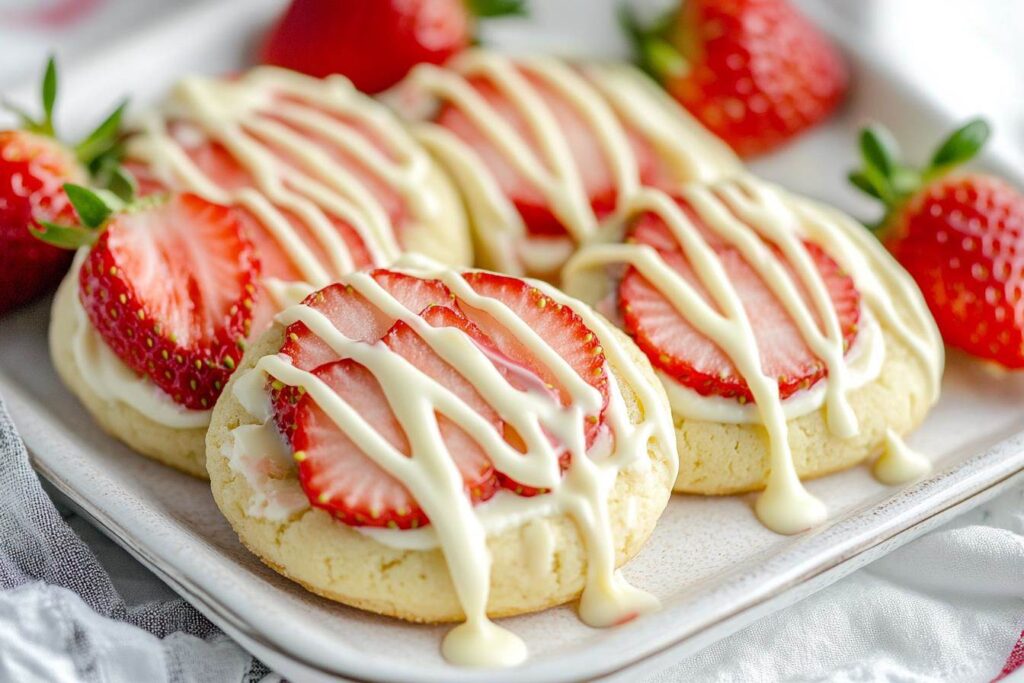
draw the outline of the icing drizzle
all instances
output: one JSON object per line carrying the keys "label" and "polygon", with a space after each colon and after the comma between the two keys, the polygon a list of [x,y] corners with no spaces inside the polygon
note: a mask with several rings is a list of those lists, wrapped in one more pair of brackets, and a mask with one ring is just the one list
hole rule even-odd
{"label": "icing drizzle", "polygon": [[[214,202],[241,206],[251,212],[286,256],[300,280],[292,283],[271,277],[265,284],[279,306],[286,306],[361,265],[383,265],[396,258],[400,249],[385,202],[368,181],[398,193],[416,223],[437,221],[442,208],[427,178],[432,169],[429,157],[386,109],[355,90],[347,80],[336,75],[322,80],[271,67],[257,67],[235,80],[189,77],[179,82],[166,108],[141,117],[142,132],[130,139],[128,156],[145,163],[165,184],[194,192]],[[240,187],[228,187],[209,175],[191,158],[185,145],[191,137],[220,144],[251,180]],[[339,221],[349,225],[369,257],[370,264],[357,264],[352,249],[333,224]],[[360,178],[341,157],[355,159],[370,179]],[[172,124],[188,127],[173,135]]]}
{"label": "icing drizzle", "polygon": [[[284,326],[300,320],[342,358],[351,358],[375,375],[411,446],[411,458],[402,454],[368,424],[355,409],[314,375],[293,366],[287,356],[269,355],[259,359],[251,376],[238,377],[235,392],[241,402],[257,419],[270,420],[262,377],[269,376],[285,384],[301,387],[365,454],[406,486],[426,513],[444,556],[467,621],[447,634],[442,651],[453,662],[475,665],[512,665],[525,658],[525,647],[518,638],[487,619],[491,559],[487,549],[485,528],[464,492],[462,479],[441,438],[435,413],[443,414],[478,442],[498,469],[524,485],[545,488],[551,492],[523,503],[568,514],[576,523],[587,555],[587,571],[579,616],[591,626],[609,626],[655,608],[657,599],[628,585],[615,568],[615,552],[607,501],[620,469],[648,466],[647,450],[651,441],[674,454],[674,430],[663,397],[643,379],[612,327],[591,311],[544,283],[531,283],[558,304],[570,306],[599,339],[606,357],[635,395],[644,415],[634,424],[614,375],[608,372],[609,396],[604,418],[611,434],[599,459],[587,453],[583,418],[600,411],[603,397],[503,302],[477,293],[461,274],[440,268],[420,256],[403,258],[406,273],[443,282],[460,301],[489,314],[532,351],[573,399],[564,407],[546,391],[515,389],[466,335],[451,328],[434,328],[418,315],[407,310],[367,273],[353,273],[342,280],[380,309],[407,323],[437,354],[467,379],[506,422],[515,428],[527,446],[525,455],[505,442],[502,433],[457,396],[381,343],[369,344],[346,338],[321,312],[299,303],[278,314],[277,321]],[[559,474],[560,446],[569,450],[572,459],[564,475]],[[547,435],[555,436],[559,444],[553,445]]]}
{"label": "icing drizzle", "polygon": [[[826,364],[828,374],[821,397],[830,431],[844,439],[857,433],[859,425],[846,397],[852,385],[838,320],[824,283],[804,245],[805,239],[823,246],[853,278],[872,317],[906,344],[927,370],[929,401],[937,400],[943,360],[942,343],[914,283],[881,251],[882,247],[859,226],[837,212],[788,195],[745,174],[733,180],[704,185],[686,184],[679,193],[712,231],[736,248],[781,302],[810,349]],[[718,257],[674,200],[660,191],[646,188],[634,197],[625,215],[649,211],[663,218],[713,302],[708,302],[649,246],[620,243],[623,220],[602,240],[585,247],[570,260],[562,273],[568,291],[579,296],[601,292],[593,304],[606,295],[611,284],[604,273],[608,267],[626,264],[634,267],[695,327],[726,354],[747,383],[755,399],[757,419],[767,429],[770,445],[770,472],[767,484],[755,507],[758,517],[770,528],[781,533],[797,533],[825,520],[826,507],[804,489],[796,472],[788,439],[787,413],[776,380],[762,372],[756,338],[746,312]],[[766,243],[777,246],[807,293],[809,301],[800,295],[795,282]],[[692,403],[700,406],[701,419],[715,413],[714,398],[701,397]],[[686,403],[676,402],[672,408],[689,419]],[[892,298],[898,299],[905,316],[898,312]],[[809,401],[806,406],[812,410],[822,404]],[[880,334],[872,343],[881,344]]]}
{"label": "icing drizzle", "polygon": [[[386,96],[398,111],[419,122],[413,129],[418,138],[441,159],[462,187],[472,213],[477,236],[497,269],[509,273],[549,274],[556,271],[575,247],[597,233],[599,220],[587,198],[580,169],[571,154],[566,136],[536,84],[542,84],[573,108],[592,133],[614,179],[619,210],[624,208],[641,187],[639,163],[628,139],[627,125],[655,148],[677,180],[711,180],[738,169],[738,162],[729,150],[633,68],[627,66],[590,64],[575,68],[555,58],[537,56],[512,58],[481,50],[470,50],[453,57],[444,68],[426,64],[418,65],[404,82]],[[568,237],[531,238],[521,217],[474,149],[441,125],[427,122],[441,101],[462,111],[494,145],[512,168],[545,198],[550,209],[568,231]],[[480,77],[494,85],[527,125],[531,140],[518,132],[469,82]]]}

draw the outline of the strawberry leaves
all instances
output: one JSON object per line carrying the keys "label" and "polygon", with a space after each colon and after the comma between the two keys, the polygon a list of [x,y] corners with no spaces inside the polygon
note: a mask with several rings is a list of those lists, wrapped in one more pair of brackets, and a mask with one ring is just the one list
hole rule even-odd
{"label": "strawberry leaves", "polygon": [[[105,158],[110,157],[116,159],[120,157],[118,145],[123,114],[128,102],[124,99],[96,128],[74,147],[75,155],[82,164],[94,171]],[[56,137],[53,115],[58,93],[59,80],[55,57],[50,56],[47,62],[40,88],[43,117],[37,120],[25,110],[6,100],[2,101],[2,107],[14,113],[19,119],[21,128],[29,132],[52,138]]]}
{"label": "strawberry leaves", "polygon": [[970,121],[955,131],[939,145],[927,166],[922,169],[916,169],[903,163],[899,147],[893,136],[885,127],[875,124],[862,130],[858,139],[862,167],[849,173],[848,178],[853,185],[870,196],[881,201],[886,206],[886,214],[878,224],[869,227],[873,230],[881,229],[908,198],[929,182],[944,175],[957,166],[976,156],[990,135],[990,128],[986,121],[979,118]]}
{"label": "strawberry leaves", "polygon": [[128,104],[128,100],[123,100],[108,117],[101,122],[89,135],[77,144],[74,151],[79,160],[95,172],[107,159],[115,160],[120,157],[119,142],[121,124],[124,111]]}
{"label": "strawberry leaves", "polygon": [[940,175],[955,166],[965,162],[976,156],[990,136],[991,129],[988,123],[983,119],[974,119],[957,130],[946,139],[939,147],[934,154],[928,168],[925,172],[925,177],[932,177]]}
{"label": "strawberry leaves", "polygon": [[471,13],[479,18],[490,18],[514,16],[524,17],[528,14],[525,0],[467,0],[467,4]]}
{"label": "strawberry leaves", "polygon": [[40,132],[50,136],[54,136],[53,117],[53,111],[56,99],[57,89],[57,76],[55,60],[52,55],[48,60],[44,75],[41,93],[44,118],[41,124],[41,128]]}
{"label": "strawberry leaves", "polygon": [[[112,191],[100,189],[94,190],[78,185],[67,183],[63,188],[80,221],[80,225],[74,226],[61,225],[50,221],[39,221],[39,228],[33,228],[32,233],[39,239],[49,244],[66,249],[76,249],[94,244],[102,232],[108,219],[112,214],[125,208],[126,202]],[[128,202],[133,199],[129,195]]]}
{"label": "strawberry leaves", "polygon": [[638,66],[656,80],[662,82],[683,76],[688,69],[688,62],[682,54],[669,40],[669,32],[677,17],[675,12],[666,13],[650,24],[642,25],[634,10],[630,6],[623,4],[618,8],[618,20],[632,46]]}

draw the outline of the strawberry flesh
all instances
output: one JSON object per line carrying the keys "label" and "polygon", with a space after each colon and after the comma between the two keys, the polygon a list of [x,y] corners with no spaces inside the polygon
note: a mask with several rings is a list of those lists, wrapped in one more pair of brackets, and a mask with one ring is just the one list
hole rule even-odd
{"label": "strawberry flesh", "polygon": [[[405,487],[363,453],[308,395],[304,395],[295,409],[295,430],[291,441],[298,454],[300,481],[311,501],[347,524],[355,526],[386,526],[405,529],[429,523],[426,515]],[[360,415],[399,451],[408,456],[410,452],[409,442],[375,377],[364,367],[351,360],[341,360],[320,366],[312,374],[323,380],[345,400],[358,409]],[[404,321],[397,321],[381,339],[390,349],[456,395],[500,431],[501,420],[465,378],[437,355],[423,339]],[[475,504],[489,499],[498,489],[493,467],[480,445],[447,416],[437,413],[439,430],[446,449],[462,476],[466,493]],[[455,326],[477,336],[466,319],[451,309],[432,305],[423,315],[432,326]]]}
{"label": "strawberry flesh", "polygon": [[[353,289],[343,284],[333,284],[310,295],[303,303],[325,315],[344,337],[359,341],[372,342],[381,338],[396,321],[375,306]],[[453,300],[447,287],[435,280],[423,280],[394,271],[378,270],[372,273],[375,280],[410,311],[418,312],[432,305],[447,305]],[[302,322],[295,322],[287,328],[280,352],[289,357],[295,366],[303,370],[310,370],[338,358],[337,354]],[[294,427],[293,410],[301,395],[294,387],[272,385],[272,400],[275,406],[275,416],[279,429],[287,436]]]}
{"label": "strawberry flesh", "polygon": [[[603,403],[598,413],[585,416],[586,447],[591,447],[605,426],[602,419],[608,400],[608,368],[599,340],[585,325],[579,315],[567,306],[559,304],[523,280],[494,273],[476,271],[465,274],[465,278],[477,293],[502,301],[569,364],[581,378],[600,392]],[[566,406],[572,403],[572,397],[546,366],[538,362],[534,353],[490,314],[460,301],[460,307],[513,363],[529,371],[529,375],[541,381],[531,380],[518,388],[555,392],[560,405]],[[502,486],[522,496],[533,496],[545,491],[522,484],[499,472],[498,477]],[[570,465],[570,455],[567,450],[559,459],[563,471]],[[508,441],[515,443],[518,435],[509,435]]]}
{"label": "strawberry flesh", "polygon": [[[620,284],[619,301],[625,327],[654,365],[677,381],[705,396],[714,395],[746,402],[755,400],[747,383],[724,352],[713,342],[692,326],[660,292],[635,268],[629,266]],[[811,351],[785,308],[736,248],[719,237],[680,201],[689,218],[719,258],[730,283],[736,290],[752,326],[759,350],[762,372],[778,380],[780,398],[784,399],[815,384],[826,375],[825,365]],[[836,311],[847,350],[855,339],[860,309],[860,295],[851,278],[817,245],[805,243],[812,260],[822,277]],[[717,307],[691,267],[681,248],[661,218],[653,214],[643,214],[632,226],[632,240],[653,247],[667,264],[687,281],[712,308]],[[770,247],[783,263],[806,302],[810,299],[792,268],[777,249]],[[816,309],[807,305],[818,323]]]}
{"label": "strawberry flesh", "polygon": [[148,376],[158,387],[186,408],[198,410],[211,408],[240,358],[251,323],[254,291],[260,268],[252,247],[243,232],[237,212],[187,193],[155,201],[111,218],[80,269],[80,299],[93,326],[116,355],[138,374]]}

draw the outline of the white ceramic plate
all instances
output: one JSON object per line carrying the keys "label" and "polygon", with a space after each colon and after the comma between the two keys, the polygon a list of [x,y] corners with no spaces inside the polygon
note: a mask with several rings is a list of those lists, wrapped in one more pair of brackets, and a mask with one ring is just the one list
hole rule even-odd
{"label": "white ceramic plate", "polygon": [[[533,657],[515,670],[487,671],[453,668],[441,659],[438,646],[445,627],[415,626],[339,606],[309,594],[261,565],[241,545],[214,505],[206,485],[138,457],[100,432],[54,375],[45,346],[48,307],[45,302],[3,319],[0,335],[0,389],[32,453],[37,469],[108,533],[218,624],[280,673],[293,680],[510,681],[556,681],[633,676],[680,657],[822,587],[1024,477],[1024,376],[997,376],[956,353],[949,360],[942,401],[910,443],[934,458],[935,475],[903,489],[881,487],[864,467],[809,483],[808,488],[831,507],[829,522],[811,533],[785,538],[764,529],[752,516],[750,497],[715,499],[675,496],[645,550],[624,569],[631,581],[659,596],[665,609],[616,629],[594,630],[579,623],[571,606],[508,620],[510,628],[525,638]],[[71,128],[81,128],[124,92],[140,103],[161,93],[176,77],[194,71],[217,73],[244,65],[255,35],[280,5],[276,0],[232,0],[198,7],[66,68],[62,106]],[[954,124],[911,87],[862,56],[872,52],[839,34],[856,66],[856,86],[844,115],[784,152],[757,163],[756,170],[792,187],[849,208],[860,208],[842,188],[856,126],[869,114],[878,115],[914,141],[932,140]],[[516,22],[490,34],[496,40],[517,49],[533,45],[581,54],[589,44],[604,46],[595,55],[620,49],[608,3],[535,0],[535,23]],[[815,6],[816,17],[828,27],[836,20],[828,5]],[[999,166],[998,149],[987,161]]]}

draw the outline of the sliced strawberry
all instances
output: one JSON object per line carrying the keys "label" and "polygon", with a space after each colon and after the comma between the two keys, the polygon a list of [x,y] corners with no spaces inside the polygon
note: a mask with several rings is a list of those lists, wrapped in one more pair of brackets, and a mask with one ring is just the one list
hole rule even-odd
{"label": "sliced strawberry", "polygon": [[[354,176],[364,185],[374,199],[383,207],[399,237],[408,220],[409,212],[402,194],[396,186],[369,168],[365,161],[341,146],[322,132],[296,126],[271,110],[261,112],[262,116],[273,120],[275,124],[289,129],[291,133],[308,140],[330,156],[332,160]],[[356,117],[348,116],[336,111],[320,111],[322,115],[357,133],[393,163],[402,163],[392,152],[393,144],[382,136],[381,132]],[[262,142],[284,161],[293,166],[300,167],[301,163],[296,159],[292,150],[286,149],[268,140]],[[315,107],[314,103],[291,96],[278,96],[274,101],[286,104],[297,104],[306,108]]]}
{"label": "sliced strawberry", "polygon": [[[348,525],[388,527],[407,529],[430,523],[418,503],[403,485],[364,454],[307,395],[299,401],[295,411],[296,428],[292,437],[302,485],[313,504],[330,512]],[[359,414],[398,450],[409,456],[409,443],[377,380],[366,368],[351,360],[341,360],[320,366],[312,373],[324,381],[345,400],[358,408]],[[438,356],[406,322],[398,321],[383,337],[384,343],[393,351],[451,391],[500,430],[501,422],[496,413],[461,374]],[[463,477],[466,493],[475,504],[488,499],[498,490],[494,470],[482,447],[449,418],[437,413],[438,425],[447,450]],[[432,306],[423,313],[433,326],[456,326],[484,339],[461,314],[443,306]]]}
{"label": "sliced strawberry", "polygon": [[[585,381],[599,390],[604,400],[600,413],[586,416],[586,439],[588,447],[592,445],[603,428],[602,415],[608,399],[608,368],[599,340],[585,325],[579,315],[568,307],[557,303],[524,280],[482,271],[465,273],[465,278],[477,293],[502,301],[566,361]],[[494,343],[501,352],[519,367],[527,369],[522,375],[523,389],[555,390],[562,405],[569,405],[573,398],[546,366],[538,361],[535,353],[488,313],[460,301],[460,306],[466,314]],[[536,488],[522,485],[499,472],[498,476],[503,486],[525,497],[544,492]],[[560,461],[563,470],[569,466],[569,453],[565,452]],[[519,439],[517,435],[509,434],[506,439],[515,445]]]}
{"label": "sliced strawberry", "polygon": [[[554,214],[542,190],[524,179],[500,149],[460,108],[450,104],[442,107],[436,119],[437,123],[448,129],[472,148],[493,175],[502,191],[512,201],[531,234],[541,236],[561,236],[566,234],[566,228]],[[543,100],[564,134],[591,206],[600,220],[614,210],[617,197],[617,187],[611,166],[605,155],[597,132],[572,103],[540,78],[524,72],[525,76]],[[538,150],[540,146],[530,127],[518,109],[489,81],[482,78],[473,78],[468,81],[497,113],[510,124],[532,150]],[[647,184],[661,186],[668,183],[671,176],[649,143],[633,131],[626,132],[639,165],[641,181]]]}
{"label": "sliced strawberry", "polygon": [[[660,292],[631,266],[620,283],[619,294],[625,327],[655,366],[702,395],[715,395],[747,402],[753,400],[749,386],[720,348],[691,325]],[[762,369],[767,375],[778,378],[780,396],[786,399],[798,390],[810,387],[826,375],[826,365],[811,352],[792,319],[781,303],[736,249],[712,232],[688,206],[679,202],[719,258],[748,315],[759,347]],[[825,251],[816,245],[807,242],[806,247],[825,283],[836,310],[847,348],[853,343],[859,319],[860,295],[852,280]],[[666,263],[682,276],[714,307],[714,303],[690,266],[679,245],[661,218],[645,213],[632,226],[632,239],[655,248]],[[791,276],[807,302],[809,297],[795,274],[776,249],[777,255],[790,270]],[[808,307],[817,319],[816,308]]]}
{"label": "sliced strawberry", "polygon": [[211,408],[241,356],[251,322],[252,298],[260,269],[251,244],[243,233],[238,213],[231,208],[215,205],[189,193],[147,202],[110,218],[80,270],[80,298],[93,326],[119,358],[139,374],[146,375],[180,405],[190,409]]}
{"label": "sliced strawberry", "polygon": [[[471,383],[454,368],[439,357],[421,337],[403,321],[398,321],[384,337],[383,341],[390,349],[452,392],[500,431],[502,422],[495,411],[480,395]],[[441,429],[452,458],[463,476],[467,491],[474,502],[488,500],[498,488],[494,470],[485,452],[467,433],[444,417],[440,416]],[[431,306],[423,312],[423,316],[433,327],[454,327],[465,332],[484,349],[490,342],[464,316],[453,309],[441,306]]]}
{"label": "sliced strawberry", "polygon": [[[325,315],[340,332],[350,339],[371,342],[380,339],[394,323],[395,319],[384,313],[352,288],[342,284],[333,284],[310,295],[303,303]],[[453,301],[450,292],[443,284],[435,280],[424,280],[393,271],[379,270],[373,272],[374,279],[410,311],[418,312],[432,305],[448,305]],[[337,354],[301,321],[288,326],[280,353],[289,356],[296,367],[309,370],[337,359]],[[296,389],[274,384],[272,394],[277,424],[285,436],[291,432],[294,423],[293,416],[294,407],[300,397]]]}
{"label": "sliced strawberry", "polygon": [[[347,525],[404,528],[414,528],[429,522],[415,499],[402,483],[366,456],[318,405],[306,394],[294,409],[296,426],[291,439],[298,467],[299,480],[311,503],[327,511]],[[313,373],[349,404],[357,407],[360,416],[396,449],[407,455],[411,452],[406,436],[394,415],[377,380],[366,368],[347,358],[319,367]]]}

